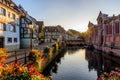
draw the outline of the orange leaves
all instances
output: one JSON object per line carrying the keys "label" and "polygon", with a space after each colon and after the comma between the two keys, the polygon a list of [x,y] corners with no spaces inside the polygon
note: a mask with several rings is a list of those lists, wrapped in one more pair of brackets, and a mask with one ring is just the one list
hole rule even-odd
{"label": "orange leaves", "polygon": [[0,62],[3,63],[6,61],[7,53],[7,52],[4,48],[0,48]]}
{"label": "orange leaves", "polygon": [[33,65],[29,64],[28,67],[28,71],[30,74],[31,75],[40,75],[40,74]]}

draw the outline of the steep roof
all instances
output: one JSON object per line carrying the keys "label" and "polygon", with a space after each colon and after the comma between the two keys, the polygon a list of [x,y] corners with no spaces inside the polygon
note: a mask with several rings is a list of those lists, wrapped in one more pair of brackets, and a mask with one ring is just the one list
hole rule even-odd
{"label": "steep roof", "polygon": [[56,32],[65,33],[66,32],[63,27],[62,27],[58,25],[59,26],[45,26],[44,30],[45,28],[45,32],[47,30],[49,32]]}
{"label": "steep roof", "polygon": [[108,14],[105,14],[100,11],[98,16],[97,19],[98,22],[99,18],[108,18]]}

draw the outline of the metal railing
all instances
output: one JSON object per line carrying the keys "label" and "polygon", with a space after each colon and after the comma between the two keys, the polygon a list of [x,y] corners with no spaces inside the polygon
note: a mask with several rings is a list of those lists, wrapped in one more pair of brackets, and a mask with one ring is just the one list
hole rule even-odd
{"label": "metal railing", "polygon": [[20,62],[24,63],[25,65],[27,63],[30,50],[28,49],[22,49],[20,50],[8,52],[7,60],[6,63],[15,62],[19,61]]}

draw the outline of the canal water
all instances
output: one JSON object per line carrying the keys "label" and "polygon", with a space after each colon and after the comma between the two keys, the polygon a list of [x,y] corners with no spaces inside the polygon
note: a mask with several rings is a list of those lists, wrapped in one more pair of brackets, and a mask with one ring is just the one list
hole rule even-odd
{"label": "canal water", "polygon": [[105,72],[109,72],[117,67],[120,67],[120,58],[115,56],[109,55],[108,54],[99,52],[94,50],[95,51],[92,51],[84,49],[69,49],[65,52],[60,54],[50,65],[44,72],[44,75],[49,76],[51,76],[52,80],[97,80],[97,77],[101,74]]}

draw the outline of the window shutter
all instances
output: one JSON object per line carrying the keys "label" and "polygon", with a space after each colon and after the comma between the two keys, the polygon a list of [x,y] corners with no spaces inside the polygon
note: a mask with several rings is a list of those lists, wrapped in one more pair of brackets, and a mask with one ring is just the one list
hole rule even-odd
{"label": "window shutter", "polygon": [[16,32],[16,26],[14,26],[14,32]]}
{"label": "window shutter", "polygon": [[5,32],[6,30],[6,24],[4,22],[3,26],[4,24],[3,28]]}

